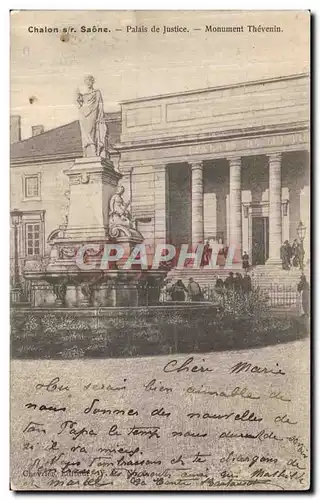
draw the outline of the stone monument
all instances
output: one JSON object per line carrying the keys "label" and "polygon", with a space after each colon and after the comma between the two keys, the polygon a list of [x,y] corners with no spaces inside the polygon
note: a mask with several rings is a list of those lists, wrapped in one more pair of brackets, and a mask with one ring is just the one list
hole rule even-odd
{"label": "stone monument", "polygon": [[[32,280],[33,305],[37,307],[52,305],[59,307],[118,306],[129,306],[140,305],[144,302],[143,283],[150,281],[150,272],[153,282],[161,282],[166,273],[162,271],[119,270],[116,264],[112,269],[101,269],[101,259],[106,243],[121,243],[124,247],[124,257],[128,256],[135,245],[143,242],[144,238],[137,229],[129,207],[131,199],[126,203],[123,198],[124,188],[117,184],[123,175],[115,170],[109,154],[108,129],[106,125],[101,91],[93,88],[94,79],[91,75],[84,79],[88,89],[84,94],[77,90],[77,101],[83,148],[83,158],[76,159],[72,167],[64,172],[69,177],[68,212],[64,224],[50,242],[51,250],[49,262],[44,271],[27,271],[24,276]],[[85,247],[84,260],[90,261],[90,265],[79,268],[75,256]]]}

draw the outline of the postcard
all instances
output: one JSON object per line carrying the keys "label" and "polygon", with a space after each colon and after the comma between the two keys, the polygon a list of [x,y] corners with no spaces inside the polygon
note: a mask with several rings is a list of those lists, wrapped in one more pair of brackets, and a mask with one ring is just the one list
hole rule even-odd
{"label": "postcard", "polygon": [[23,11],[11,11],[10,221],[11,379],[11,425],[10,488],[16,491],[307,491],[310,487],[310,33],[310,11]]}

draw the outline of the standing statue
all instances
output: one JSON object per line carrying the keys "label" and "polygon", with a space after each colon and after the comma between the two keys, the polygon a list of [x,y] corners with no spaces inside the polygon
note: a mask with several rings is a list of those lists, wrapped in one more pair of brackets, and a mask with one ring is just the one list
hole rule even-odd
{"label": "standing statue", "polygon": [[102,95],[100,89],[94,89],[95,78],[90,75],[85,77],[84,81],[87,87],[87,92],[81,93],[77,88],[77,102],[79,110],[79,119],[81,132],[83,151],[85,157],[91,157],[95,156],[109,158],[108,147],[108,129],[105,118]]}

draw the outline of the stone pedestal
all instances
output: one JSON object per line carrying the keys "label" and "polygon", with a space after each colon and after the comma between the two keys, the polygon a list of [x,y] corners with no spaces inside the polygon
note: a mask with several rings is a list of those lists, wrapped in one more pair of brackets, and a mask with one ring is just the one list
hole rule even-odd
{"label": "stone pedestal", "polygon": [[[59,234],[53,243],[49,263],[46,270],[55,273],[64,273],[80,271],[76,259],[83,244],[91,255],[90,260],[94,262],[94,255],[97,255],[97,265],[99,267],[104,245],[110,241],[109,232],[109,202],[117,187],[121,174],[115,170],[110,160],[97,157],[75,159],[74,165],[64,173],[69,177],[69,188],[70,192],[67,222],[62,234]],[[77,295],[77,301],[87,305],[88,300],[84,296],[80,299],[78,290]]]}
{"label": "stone pedestal", "polygon": [[[52,249],[48,265],[42,270],[33,269],[26,272],[25,277],[31,280],[35,307],[78,308],[103,307],[131,307],[153,303],[165,276],[168,271],[142,271],[138,269],[126,270],[121,267],[130,254],[133,246],[143,241],[143,237],[130,220],[109,221],[109,202],[122,175],[114,170],[111,161],[95,158],[83,158],[75,161],[74,165],[66,172],[70,181],[70,196],[68,221],[63,231],[59,232],[52,243]],[[104,259],[105,245],[114,243],[122,245],[124,253],[119,263],[112,262],[106,267]]]}
{"label": "stone pedestal", "polygon": [[68,220],[64,235],[67,239],[75,239],[83,241],[89,241],[106,238],[108,234],[109,200],[114,193],[121,175],[120,173],[115,171],[112,162],[98,157],[78,158],[72,167],[64,172],[69,178],[70,192]]}

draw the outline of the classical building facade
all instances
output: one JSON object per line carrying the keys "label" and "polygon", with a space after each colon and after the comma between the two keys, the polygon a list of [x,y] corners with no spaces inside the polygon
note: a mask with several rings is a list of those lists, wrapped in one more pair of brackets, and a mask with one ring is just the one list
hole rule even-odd
{"label": "classical building facade", "polygon": [[[134,100],[121,103],[122,125],[121,141],[117,146],[120,156],[119,166],[132,198],[132,208],[141,231],[151,243],[168,242],[175,244],[203,242],[208,239],[219,239],[228,245],[235,244],[241,251],[248,250],[252,264],[278,263],[280,259],[280,247],[284,240],[294,241],[300,219],[307,227],[309,223],[309,76],[302,74],[228,86]],[[309,248],[309,226],[305,242],[307,253]]]}
{"label": "classical building facade", "polygon": [[[280,246],[284,240],[293,241],[297,236],[297,226],[301,220],[306,227],[305,248],[309,259],[309,149],[309,75],[300,74],[286,77],[126,101],[121,103],[121,113],[106,114],[110,130],[111,158],[123,176],[122,180],[127,198],[131,198],[131,209],[139,230],[152,250],[157,243],[189,244],[211,240],[237,246],[240,252],[247,250],[253,264],[280,263]],[[19,212],[18,238],[20,270],[28,259],[45,258],[50,250],[50,239],[55,230],[64,223],[68,207],[68,179],[64,172],[82,153],[79,123],[74,122],[47,132],[34,126],[34,136],[21,142],[18,128],[20,124],[19,117],[12,117],[11,172],[11,207]]]}

